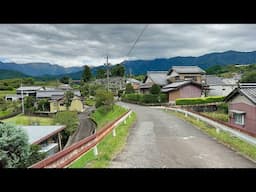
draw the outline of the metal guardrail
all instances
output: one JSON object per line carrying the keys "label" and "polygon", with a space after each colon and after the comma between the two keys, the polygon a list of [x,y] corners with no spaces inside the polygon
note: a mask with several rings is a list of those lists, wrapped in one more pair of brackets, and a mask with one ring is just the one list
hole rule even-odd
{"label": "metal guardrail", "polygon": [[95,146],[107,135],[119,124],[126,120],[126,119],[132,112],[133,111],[129,110],[121,116],[114,121],[107,125],[103,127],[100,131],[96,133],[77,142],[63,150],[31,166],[28,168],[62,168],[66,167],[81,156],[82,155],[91,149]]}

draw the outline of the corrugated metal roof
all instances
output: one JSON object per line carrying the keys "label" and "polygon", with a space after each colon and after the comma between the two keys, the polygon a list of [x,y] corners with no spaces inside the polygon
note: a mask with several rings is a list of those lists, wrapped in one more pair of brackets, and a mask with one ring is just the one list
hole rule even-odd
{"label": "corrugated metal roof", "polygon": [[166,85],[168,83],[167,80],[167,71],[148,71],[147,74],[148,78],[149,78],[156,84],[162,86],[162,85]]}
{"label": "corrugated metal roof", "polygon": [[23,86],[16,89],[18,91],[23,91],[21,90],[26,91],[34,91],[38,90],[42,88],[41,86]]}
{"label": "corrugated metal roof", "polygon": [[21,127],[28,135],[29,139],[29,143],[31,144],[35,143],[45,137],[52,134],[56,131],[60,130],[65,126],[63,125],[60,125],[56,126],[21,126]]}
{"label": "corrugated metal roof", "polygon": [[[39,98],[43,98],[52,97],[54,95],[62,96],[66,93],[65,92],[64,90],[45,90],[41,91],[37,91],[36,93],[36,97]],[[75,96],[79,96],[80,98],[81,94],[79,90],[74,90],[71,92],[73,92]]]}
{"label": "corrugated metal roof", "polygon": [[169,72],[168,71],[168,75],[170,75],[172,71],[175,71],[180,74],[185,73],[198,73],[205,74],[206,72],[204,70],[197,66],[173,66]]}

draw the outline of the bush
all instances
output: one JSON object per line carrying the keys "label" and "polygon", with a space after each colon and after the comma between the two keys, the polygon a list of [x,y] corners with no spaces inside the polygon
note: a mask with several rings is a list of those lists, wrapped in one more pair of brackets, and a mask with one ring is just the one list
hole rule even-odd
{"label": "bush", "polygon": [[138,103],[164,103],[168,101],[167,95],[166,94],[162,94],[158,95],[154,94],[125,94],[122,98],[122,100],[127,101],[132,101]]}
{"label": "bush", "polygon": [[101,106],[105,106],[106,111],[107,110],[111,109],[114,102],[114,97],[112,93],[113,92],[109,92],[103,89],[98,89],[96,92],[95,101],[96,99],[95,107],[97,108]]}
{"label": "bush", "polygon": [[201,104],[210,103],[219,102],[223,102],[223,101],[225,97],[226,96],[210,96],[212,97],[196,98],[186,98],[176,99],[176,105],[190,105]]}
{"label": "bush", "polygon": [[135,92],[131,83],[128,83],[126,86],[125,93],[127,94],[131,94]]}
{"label": "bush", "polygon": [[168,95],[166,94],[160,94],[160,101],[161,103],[165,103],[168,102]]}
{"label": "bush", "polygon": [[62,140],[62,144],[65,145],[67,141],[69,136],[70,136],[77,130],[78,124],[78,119],[77,112],[69,111],[61,111],[56,114],[54,118],[54,123],[57,124],[57,123],[62,125],[66,125],[66,127],[62,133],[61,131]]}
{"label": "bush", "polygon": [[160,94],[161,88],[159,85],[154,84],[150,89],[150,93],[153,94]]}
{"label": "bush", "polygon": [[0,167],[5,168],[22,168],[26,167],[26,163],[29,156],[30,147],[28,141],[28,136],[25,131],[11,124],[0,124]]}

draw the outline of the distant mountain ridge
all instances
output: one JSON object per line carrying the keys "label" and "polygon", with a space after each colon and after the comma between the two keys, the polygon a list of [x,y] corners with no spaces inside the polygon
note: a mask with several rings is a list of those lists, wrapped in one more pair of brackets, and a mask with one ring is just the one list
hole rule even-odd
{"label": "distant mountain ridge", "polygon": [[12,70],[4,70],[0,69],[0,80],[5,79],[19,78],[23,78],[28,77],[28,76],[20,72]]}
{"label": "distant mountain ridge", "polygon": [[72,73],[83,70],[82,69],[82,67],[70,67],[66,68],[59,65],[46,63],[32,63],[22,64],[10,63],[6,63],[0,62],[0,69],[11,70],[18,71],[25,74],[25,75],[34,76],[54,75],[57,75],[69,73]]}
{"label": "distant mountain ridge", "polygon": [[126,69],[127,74],[131,70],[132,74],[137,75],[141,74],[145,74],[148,71],[163,71],[168,70],[173,66],[177,65],[178,66],[189,66],[196,65],[204,69],[206,69],[212,66],[217,65],[240,64],[252,64],[256,63],[256,51],[250,52],[227,51],[225,52],[215,53],[211,53],[207,54],[197,57],[175,57],[167,59],[163,58],[156,59],[152,60],[144,60],[124,61],[123,63]]}
{"label": "distant mountain ridge", "polygon": [[[124,61],[123,64],[126,69],[126,73],[129,74],[130,72],[134,75],[146,74],[147,71],[165,71],[169,70],[173,66],[182,66],[186,65],[189,66],[196,65],[202,68],[202,69],[206,69],[212,66],[217,65],[240,64],[252,64],[256,63],[256,51],[249,52],[229,51],[225,51],[227,52],[211,53],[196,57],[187,56],[189,57],[181,57],[181,56],[169,58],[159,58],[151,60],[138,60]],[[0,69],[2,69],[18,71],[25,74],[25,75],[37,77],[48,77],[52,79],[67,76],[71,77],[73,79],[80,79],[82,74],[83,67],[71,67],[65,68],[61,66],[57,65],[53,65],[48,63],[30,63],[26,64],[6,63],[0,62]],[[102,66],[92,67],[93,74],[96,74],[96,71],[100,68],[105,68],[101,65]]]}

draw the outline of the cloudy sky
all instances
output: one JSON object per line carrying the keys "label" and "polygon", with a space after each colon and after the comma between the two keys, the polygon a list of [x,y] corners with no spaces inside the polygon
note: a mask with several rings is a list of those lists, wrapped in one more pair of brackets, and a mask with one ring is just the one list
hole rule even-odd
{"label": "cloudy sky", "polygon": [[212,52],[220,52],[229,50],[246,51],[252,51],[256,50],[256,25],[252,24],[156,24],[149,24],[141,38],[128,58],[127,55],[134,42],[146,24],[49,24],[0,24],[0,61],[21,63],[36,62],[48,62],[54,64],[58,64],[66,67],[88,65],[94,66],[101,65],[105,62],[106,55],[109,55],[109,61],[114,64],[128,59],[132,60],[137,59],[151,59],[163,57],[167,58],[178,56],[198,56]]}

